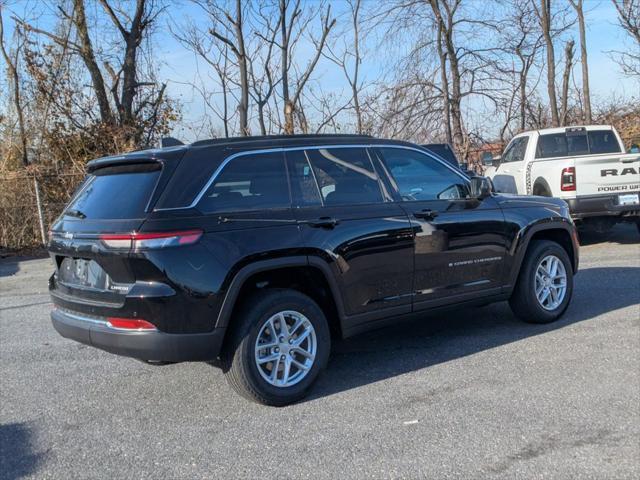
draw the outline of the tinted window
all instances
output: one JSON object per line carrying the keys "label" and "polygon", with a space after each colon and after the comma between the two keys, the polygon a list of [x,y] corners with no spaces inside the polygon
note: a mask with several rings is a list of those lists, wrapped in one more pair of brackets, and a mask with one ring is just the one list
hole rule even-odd
{"label": "tinted window", "polygon": [[255,210],[273,208],[285,208],[290,206],[289,191],[284,159],[281,153],[267,153],[263,154],[254,154],[238,157],[232,160],[227,164],[207,191],[198,206],[204,213],[227,211]]}
{"label": "tinted window", "polygon": [[586,133],[582,132],[578,134],[572,134],[570,133],[566,135],[568,154],[571,155],[584,155],[589,154],[589,148]]}
{"label": "tinted window", "polygon": [[425,154],[412,150],[393,148],[381,148],[384,164],[393,177],[403,200],[407,201],[445,199],[454,199],[465,198],[468,194],[468,186],[463,178],[441,163]]}
{"label": "tinted window", "polygon": [[114,168],[104,169],[103,175],[99,170],[87,179],[86,185],[67,207],[66,214],[91,219],[115,219],[144,218],[145,210],[161,172],[159,165],[154,166],[141,166],[142,171],[131,171],[132,167],[127,167],[126,173],[118,173],[118,169]]}
{"label": "tinted window", "polygon": [[565,133],[560,133],[556,134],[541,135],[538,140],[537,151],[536,158],[546,158],[566,156],[567,154],[567,142]]}
{"label": "tinted window", "polygon": [[374,203],[383,201],[377,176],[374,170],[366,150],[362,148],[341,148],[323,149],[307,150],[306,154],[312,166],[325,205]]}
{"label": "tinted window", "polygon": [[528,144],[529,137],[520,137],[513,140],[512,141],[507,148],[501,159],[502,162],[510,162],[523,161],[525,156],[526,149]]}
{"label": "tinted window", "polygon": [[594,131],[589,131],[588,134],[589,146],[591,154],[620,153],[621,151],[617,138],[611,130],[596,130]]}
{"label": "tinted window", "polygon": [[295,206],[306,206],[321,205],[321,200],[320,195],[313,171],[304,151],[292,151],[286,153],[288,161],[289,172],[291,179],[292,194]]}

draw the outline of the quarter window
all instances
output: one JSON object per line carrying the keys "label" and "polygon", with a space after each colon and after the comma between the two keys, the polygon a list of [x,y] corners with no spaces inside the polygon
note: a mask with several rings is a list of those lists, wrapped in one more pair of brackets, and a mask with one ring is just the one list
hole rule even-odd
{"label": "quarter window", "polygon": [[393,178],[404,201],[434,200],[439,199],[448,200],[466,198],[469,193],[467,182],[459,175],[443,164],[427,155],[413,150],[394,148],[381,148],[380,150],[386,167]]}
{"label": "quarter window", "polygon": [[226,165],[206,192],[198,206],[204,212],[209,213],[227,211],[259,210],[273,208],[285,208],[290,207],[290,198],[286,170],[282,153],[278,152],[273,153],[251,154],[233,159]]}
{"label": "quarter window", "polygon": [[325,205],[361,204],[368,203],[379,203],[383,201],[378,178],[367,152],[364,148],[321,148],[306,151],[307,157],[312,167]]}

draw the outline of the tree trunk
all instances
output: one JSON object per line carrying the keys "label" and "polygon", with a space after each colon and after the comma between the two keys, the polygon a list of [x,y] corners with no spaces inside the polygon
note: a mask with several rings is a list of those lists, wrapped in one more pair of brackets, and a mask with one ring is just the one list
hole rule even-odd
{"label": "tree trunk", "polygon": [[15,61],[11,60],[9,53],[6,49],[3,36],[4,32],[2,14],[2,10],[0,6],[0,49],[7,65],[8,75],[12,84],[14,97],[13,99],[18,119],[18,123],[21,149],[21,159],[24,166],[28,166],[28,155],[26,130],[24,120],[24,114],[22,105],[18,71],[18,50],[16,47]]}
{"label": "tree trunk", "polygon": [[[452,130],[453,144],[454,148],[458,153],[462,152],[463,146],[463,134],[461,112],[461,78],[456,48],[453,41],[453,35],[454,23],[451,11],[447,11],[447,15],[446,24],[440,9],[438,0],[430,0],[431,6],[437,21],[442,29],[450,68],[451,78],[451,89],[449,101],[450,106]],[[446,3],[444,8],[447,9]]]}
{"label": "tree trunk", "polygon": [[546,45],[547,69],[547,85],[552,121],[553,126],[559,126],[559,117],[555,83],[555,58],[553,42],[551,34],[551,0],[541,0],[541,9],[540,18],[542,30]]}
{"label": "tree trunk", "polygon": [[581,57],[582,76],[584,111],[584,119],[585,123],[590,124],[592,123],[592,114],[590,97],[589,76],[587,52],[585,19],[582,0],[578,0],[575,2],[572,0],[572,4],[576,11],[578,19],[580,39]]}
{"label": "tree trunk", "polygon": [[243,29],[242,7],[241,0],[236,0],[236,9],[235,30],[238,54],[238,58],[240,78],[241,98],[238,106],[240,121],[240,132],[241,136],[245,136],[250,135],[248,123],[249,81],[247,67],[247,59],[244,40]]}
{"label": "tree trunk", "polygon": [[447,70],[447,58],[442,47],[442,25],[438,22],[437,46],[440,62],[441,72],[443,111],[446,138],[446,142],[451,146],[453,142],[451,127],[449,92],[449,88]]}
{"label": "tree trunk", "polygon": [[562,115],[561,122],[561,126],[567,125],[566,124],[568,113],[568,99],[571,71],[573,64],[574,47],[575,43],[572,39],[565,45],[565,65],[563,75],[562,93],[561,102],[561,109]]}
{"label": "tree trunk", "polygon": [[294,108],[291,102],[289,92],[289,81],[288,77],[289,67],[289,60],[288,56],[289,52],[289,44],[288,39],[286,10],[287,4],[287,0],[280,0],[279,7],[280,13],[281,35],[281,41],[280,45],[281,51],[282,92],[284,107],[284,134],[294,134]]}
{"label": "tree trunk", "polygon": [[96,97],[102,122],[111,125],[113,124],[113,118],[103,77],[96,60],[88,30],[83,0],[74,0],[74,21],[78,34],[81,49],[80,54],[89,72]]}
{"label": "tree trunk", "polygon": [[354,32],[354,53],[355,57],[354,74],[351,84],[352,94],[356,116],[356,126],[358,134],[362,134],[363,125],[362,124],[362,116],[359,98],[358,83],[360,59],[359,42],[359,12],[361,4],[361,0],[356,0],[355,6],[352,5],[352,16]]}
{"label": "tree trunk", "polygon": [[133,105],[137,88],[137,49],[140,44],[144,27],[142,22],[145,6],[145,0],[137,0],[135,13],[132,22],[131,27],[129,31],[121,31],[125,41],[125,53],[123,65],[123,82],[120,118],[121,125],[133,125]]}

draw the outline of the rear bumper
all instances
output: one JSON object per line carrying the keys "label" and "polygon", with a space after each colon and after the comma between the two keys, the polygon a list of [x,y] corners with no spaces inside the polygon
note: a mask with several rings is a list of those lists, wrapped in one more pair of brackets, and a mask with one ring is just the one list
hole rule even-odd
{"label": "rear bumper", "polygon": [[143,360],[167,362],[198,361],[214,360],[219,355],[223,340],[225,329],[215,329],[211,332],[191,334],[176,334],[157,331],[126,331],[110,327],[104,319],[59,309],[54,309],[51,313],[51,317],[54,328],[64,337],[116,354],[127,356]]}
{"label": "rear bumper", "polygon": [[[640,217],[640,205],[618,205],[618,194],[609,194],[605,195],[585,196],[565,200],[568,204],[572,218],[577,219],[581,219],[591,217],[612,216],[635,217]],[[631,195],[639,192],[627,192]]]}

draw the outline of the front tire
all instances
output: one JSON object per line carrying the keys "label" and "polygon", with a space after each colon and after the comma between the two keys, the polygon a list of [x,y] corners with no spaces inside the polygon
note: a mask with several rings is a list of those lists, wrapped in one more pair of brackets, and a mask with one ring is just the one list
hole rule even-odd
{"label": "front tire", "polygon": [[255,402],[273,406],[282,406],[298,401],[306,396],[320,373],[326,366],[330,351],[330,333],[324,313],[312,299],[298,291],[283,289],[268,289],[257,293],[242,301],[245,305],[234,320],[234,325],[229,342],[222,354],[222,368],[231,387],[242,396]]}
{"label": "front tire", "polygon": [[542,324],[552,322],[559,318],[567,308],[571,299],[573,288],[573,275],[572,264],[566,251],[557,243],[545,240],[535,240],[530,245],[526,253],[514,291],[509,301],[510,306],[515,315],[526,322]]}

